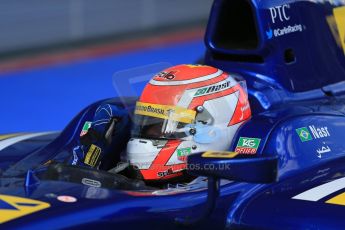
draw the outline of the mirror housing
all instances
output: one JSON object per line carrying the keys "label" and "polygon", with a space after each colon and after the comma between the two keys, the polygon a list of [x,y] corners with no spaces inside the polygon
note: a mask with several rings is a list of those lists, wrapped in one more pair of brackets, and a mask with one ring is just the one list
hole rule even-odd
{"label": "mirror housing", "polygon": [[218,179],[226,179],[239,182],[258,183],[271,183],[277,181],[278,165],[278,161],[277,157],[257,156],[238,155],[237,153],[231,152],[208,152],[204,153],[200,153],[191,155],[187,157],[188,172],[193,175],[210,177]]}
{"label": "mirror housing", "polygon": [[208,185],[207,198],[204,209],[197,215],[179,217],[175,218],[175,222],[180,225],[189,226],[199,223],[207,217],[211,215],[213,211],[220,193],[220,179],[227,179],[239,182],[258,183],[271,183],[277,181],[278,157],[270,157],[253,155],[240,155],[235,152],[208,151],[208,152],[194,154],[187,157],[187,169],[190,174],[197,176],[207,176]]}

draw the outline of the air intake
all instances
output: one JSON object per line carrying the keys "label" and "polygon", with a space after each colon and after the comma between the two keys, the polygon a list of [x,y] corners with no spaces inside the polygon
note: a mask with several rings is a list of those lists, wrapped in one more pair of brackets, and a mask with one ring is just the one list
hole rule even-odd
{"label": "air intake", "polygon": [[223,0],[221,2],[220,11],[217,18],[216,27],[213,36],[212,40],[215,47],[223,49],[242,50],[248,50],[257,49],[259,41],[253,12],[251,6],[249,2],[245,0]]}

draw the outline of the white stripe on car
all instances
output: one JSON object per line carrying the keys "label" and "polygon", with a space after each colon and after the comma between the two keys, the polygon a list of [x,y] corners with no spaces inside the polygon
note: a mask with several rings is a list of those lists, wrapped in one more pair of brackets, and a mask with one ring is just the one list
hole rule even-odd
{"label": "white stripe on car", "polygon": [[27,140],[28,139],[45,135],[50,134],[55,132],[41,132],[39,133],[27,134],[21,135],[11,138],[6,139],[2,141],[0,141],[0,151],[8,147],[21,141]]}
{"label": "white stripe on car", "polygon": [[292,199],[296,199],[308,201],[317,201],[327,196],[344,188],[345,188],[345,177],[344,177],[321,185],[311,189],[292,197]]}

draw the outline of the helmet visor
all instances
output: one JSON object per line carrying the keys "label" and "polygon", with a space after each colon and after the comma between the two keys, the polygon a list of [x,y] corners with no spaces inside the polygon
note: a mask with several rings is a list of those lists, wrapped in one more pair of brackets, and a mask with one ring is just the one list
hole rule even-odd
{"label": "helmet visor", "polygon": [[133,127],[132,134],[135,137],[145,138],[160,139],[180,139],[185,137],[189,135],[190,124],[193,124],[195,119],[196,113],[194,110],[190,110],[180,107],[137,102],[134,117]]}

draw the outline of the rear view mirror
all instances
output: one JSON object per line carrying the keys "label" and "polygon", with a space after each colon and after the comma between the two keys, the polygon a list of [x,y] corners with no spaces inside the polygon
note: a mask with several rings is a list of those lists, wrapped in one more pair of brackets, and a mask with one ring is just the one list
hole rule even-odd
{"label": "rear view mirror", "polygon": [[211,151],[203,153],[195,154],[188,156],[187,162],[188,166],[188,172],[193,175],[211,177],[221,179],[227,179],[240,182],[259,183],[271,183],[277,180],[278,159],[276,157],[254,156],[240,155],[234,152],[222,152]]}
{"label": "rear view mirror", "polygon": [[207,217],[212,214],[215,205],[220,192],[220,179],[227,179],[239,182],[260,183],[271,183],[277,181],[278,161],[277,157],[256,156],[240,155],[235,152],[208,151],[204,153],[189,155],[187,159],[188,172],[193,175],[200,176],[204,176],[208,177],[208,186],[207,199],[204,207],[199,215],[179,217],[175,218],[176,223],[188,226],[198,223]]}

